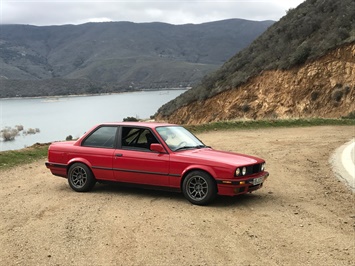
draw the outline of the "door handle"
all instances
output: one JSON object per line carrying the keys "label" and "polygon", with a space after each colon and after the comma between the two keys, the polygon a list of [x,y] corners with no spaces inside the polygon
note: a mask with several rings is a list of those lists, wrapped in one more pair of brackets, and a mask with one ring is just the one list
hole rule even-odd
{"label": "door handle", "polygon": [[124,155],[120,153],[117,153],[116,155],[115,153],[115,157],[122,157]]}

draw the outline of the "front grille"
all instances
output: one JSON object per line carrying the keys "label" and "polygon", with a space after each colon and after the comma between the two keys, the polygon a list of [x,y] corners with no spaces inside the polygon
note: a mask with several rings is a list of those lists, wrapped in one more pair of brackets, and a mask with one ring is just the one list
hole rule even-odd
{"label": "front grille", "polygon": [[257,173],[261,172],[261,170],[262,164],[257,164],[253,165],[247,166],[247,170],[246,175],[256,174]]}

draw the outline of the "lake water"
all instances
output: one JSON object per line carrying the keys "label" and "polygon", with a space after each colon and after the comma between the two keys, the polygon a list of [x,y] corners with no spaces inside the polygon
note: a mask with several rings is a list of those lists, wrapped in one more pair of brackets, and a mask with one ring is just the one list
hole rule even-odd
{"label": "lake water", "polygon": [[119,122],[128,117],[135,117],[144,119],[154,115],[160,106],[176,97],[186,90],[177,90],[151,91],[134,92],[117,94],[94,96],[81,96],[44,98],[0,99],[0,130],[9,127],[13,128],[17,125],[22,125],[25,130],[38,128],[40,132],[33,135],[24,135],[21,133],[12,141],[4,141],[0,137],[0,151],[20,149],[34,144],[38,142],[43,143],[61,140],[65,140],[67,136],[72,135],[74,139],[79,137],[96,124],[104,122]]}

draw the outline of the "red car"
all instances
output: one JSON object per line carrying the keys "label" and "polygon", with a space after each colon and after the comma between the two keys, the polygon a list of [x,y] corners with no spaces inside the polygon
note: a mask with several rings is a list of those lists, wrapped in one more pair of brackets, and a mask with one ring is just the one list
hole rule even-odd
{"label": "red car", "polygon": [[70,186],[74,191],[83,192],[91,190],[96,182],[111,181],[171,189],[181,191],[192,204],[205,205],[211,202],[217,194],[231,196],[247,193],[261,188],[269,173],[265,171],[265,161],[259,158],[246,155],[215,150],[205,145],[196,137],[182,126],[161,123],[123,122],[101,124],[94,127],[76,141],[56,142],[51,144],[48,151],[48,161],[46,165],[53,175],[67,178]]}

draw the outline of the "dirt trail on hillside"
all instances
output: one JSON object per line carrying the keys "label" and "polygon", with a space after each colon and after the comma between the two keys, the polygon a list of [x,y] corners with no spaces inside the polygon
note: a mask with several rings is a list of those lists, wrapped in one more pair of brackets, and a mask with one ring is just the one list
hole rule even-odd
{"label": "dirt trail on hillside", "polygon": [[241,152],[265,158],[270,176],[262,189],[251,194],[234,198],[220,197],[210,206],[202,207],[191,205],[181,194],[128,188],[118,186],[97,184],[91,193],[76,193],[70,189],[65,179],[51,175],[44,165],[45,160],[0,172],[0,265],[224,265],[355,265],[355,215],[354,194],[337,179],[332,171],[329,159],[334,150],[355,136],[355,127],[322,127],[269,129],[247,131],[218,131],[198,134],[199,138],[206,144],[218,149]]}

